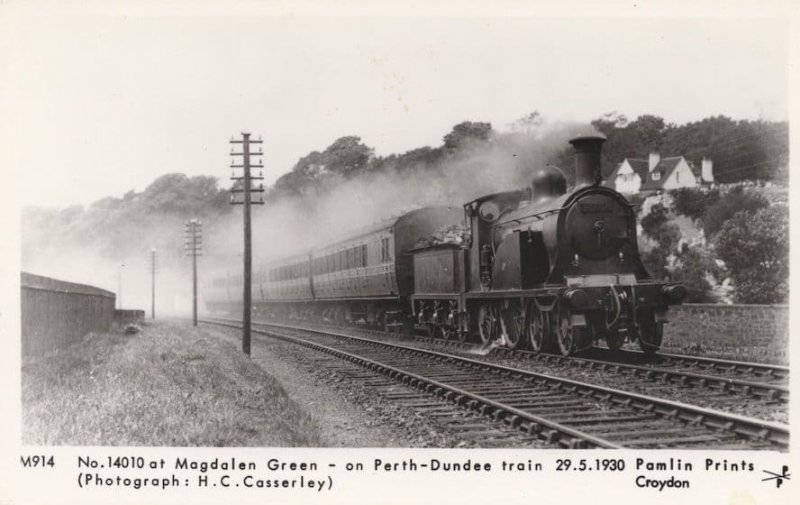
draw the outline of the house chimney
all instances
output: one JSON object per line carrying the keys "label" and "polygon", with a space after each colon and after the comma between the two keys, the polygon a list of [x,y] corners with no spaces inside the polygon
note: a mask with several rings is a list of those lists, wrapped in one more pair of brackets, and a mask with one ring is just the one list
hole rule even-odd
{"label": "house chimney", "polygon": [[702,182],[709,183],[714,182],[713,173],[713,161],[703,156],[701,167],[701,176]]}
{"label": "house chimney", "polygon": [[600,133],[596,135],[586,135],[573,138],[569,141],[573,146],[575,150],[575,177],[574,188],[587,185],[602,183],[601,160],[602,143],[606,141],[606,137]]}
{"label": "house chimney", "polygon": [[648,166],[649,172],[652,172],[656,167],[659,163],[661,158],[659,153],[657,152],[651,152],[649,155],[649,161]]}

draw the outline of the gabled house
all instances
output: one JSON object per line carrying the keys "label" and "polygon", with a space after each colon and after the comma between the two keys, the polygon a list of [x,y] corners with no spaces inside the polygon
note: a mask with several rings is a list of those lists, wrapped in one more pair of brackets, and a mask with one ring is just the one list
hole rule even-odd
{"label": "gabled house", "polygon": [[622,161],[608,177],[609,184],[621,193],[636,193],[642,191],[656,191],[699,186],[713,183],[713,166],[711,160],[703,158],[700,170],[682,156],[662,158],[658,153],[650,153],[648,160],[627,158]]}

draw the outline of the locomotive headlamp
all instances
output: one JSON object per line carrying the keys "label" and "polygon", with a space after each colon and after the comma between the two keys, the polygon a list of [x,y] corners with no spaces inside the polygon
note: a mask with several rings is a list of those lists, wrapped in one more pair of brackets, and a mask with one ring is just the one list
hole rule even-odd
{"label": "locomotive headlamp", "polygon": [[667,303],[671,304],[675,304],[682,303],[686,298],[688,293],[685,287],[681,285],[672,284],[674,285],[664,285],[662,288],[662,292],[666,299]]}
{"label": "locomotive headlamp", "polygon": [[579,289],[570,289],[565,292],[564,296],[567,301],[572,308],[577,309],[587,309],[592,308],[590,299],[588,295],[585,290]]}

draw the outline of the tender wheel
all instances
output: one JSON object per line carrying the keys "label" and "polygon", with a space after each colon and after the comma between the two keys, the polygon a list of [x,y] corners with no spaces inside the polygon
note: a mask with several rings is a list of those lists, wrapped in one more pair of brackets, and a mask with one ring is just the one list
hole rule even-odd
{"label": "tender wheel", "polygon": [[487,345],[498,338],[499,331],[499,325],[496,308],[488,304],[484,304],[480,306],[478,317],[478,326],[479,334],[482,344]]}
{"label": "tender wheel", "polygon": [[529,340],[531,348],[534,352],[544,352],[549,348],[551,343],[550,330],[550,312],[541,312],[533,302],[529,302],[527,312],[528,330]]}
{"label": "tender wheel", "polygon": [[436,335],[444,340],[450,340],[454,338],[456,333],[450,325],[446,325],[436,325]]}
{"label": "tender wheel", "polygon": [[375,319],[374,324],[377,330],[384,331],[386,328],[386,316],[385,311],[379,309],[375,315]]}
{"label": "tender wheel", "polygon": [[500,320],[502,329],[507,338],[507,347],[511,349],[524,348],[528,341],[527,328],[525,322],[525,312],[521,303],[517,302],[510,302],[508,307],[502,311],[502,316]]}
{"label": "tender wheel", "polygon": [[463,343],[469,340],[470,333],[469,322],[469,318],[462,314],[458,314],[455,318],[453,322],[454,333],[457,340]]}

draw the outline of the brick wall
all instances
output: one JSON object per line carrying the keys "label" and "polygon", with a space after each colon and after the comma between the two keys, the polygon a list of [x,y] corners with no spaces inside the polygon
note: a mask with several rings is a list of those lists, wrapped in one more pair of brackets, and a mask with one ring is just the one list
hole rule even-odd
{"label": "brick wall", "polygon": [[23,272],[21,276],[21,322],[22,356],[40,355],[48,351],[65,347],[81,339],[90,332],[100,332],[109,330],[114,317],[115,297],[114,293],[91,286],[66,282]]}

